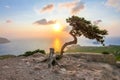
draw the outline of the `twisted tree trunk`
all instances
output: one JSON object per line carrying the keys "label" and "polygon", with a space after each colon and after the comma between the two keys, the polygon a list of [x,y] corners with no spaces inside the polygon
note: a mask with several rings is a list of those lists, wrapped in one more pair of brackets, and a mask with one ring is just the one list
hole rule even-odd
{"label": "twisted tree trunk", "polygon": [[64,52],[65,47],[69,46],[67,45],[76,44],[77,42],[77,37],[71,33],[73,32],[71,30],[70,35],[75,39],[73,41],[67,42],[62,46],[60,54],[62,56]]}

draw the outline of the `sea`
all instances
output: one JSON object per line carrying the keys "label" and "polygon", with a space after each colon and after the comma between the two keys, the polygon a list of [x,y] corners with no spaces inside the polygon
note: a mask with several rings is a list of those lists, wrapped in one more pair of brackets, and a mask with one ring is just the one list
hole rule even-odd
{"label": "sea", "polygon": [[[1,44],[0,45],[0,55],[12,54],[13,55],[19,55],[25,53],[27,51],[32,51],[38,49],[45,50],[47,54],[48,52],[49,54],[49,48],[55,48],[56,52],[58,51],[59,52],[62,46],[65,42],[68,42],[72,40],[72,38],[68,38],[64,39],[66,38],[62,39],[58,38],[50,39],[41,38],[39,39],[14,39],[10,40],[10,41],[9,43]],[[98,43],[94,40],[90,40],[85,38],[78,38],[78,44],[81,46],[102,46],[102,45]],[[120,38],[106,38],[105,41],[105,43],[107,46],[112,45],[120,45]]]}

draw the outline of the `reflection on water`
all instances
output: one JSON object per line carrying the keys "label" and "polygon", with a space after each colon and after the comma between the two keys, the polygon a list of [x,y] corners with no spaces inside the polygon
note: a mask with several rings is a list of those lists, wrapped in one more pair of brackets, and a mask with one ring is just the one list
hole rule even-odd
{"label": "reflection on water", "polygon": [[55,52],[59,52],[63,43],[64,43],[63,39],[59,38],[49,39],[43,39],[39,38],[41,39],[26,39],[22,40],[24,39],[20,40],[11,40],[11,42],[6,44],[0,44],[0,55],[7,54],[12,54],[17,55],[22,54],[27,51],[32,51],[38,49],[45,50],[47,54],[48,52],[49,54],[49,48],[53,47],[55,50]]}
{"label": "reflection on water", "polygon": [[[48,54],[49,52],[49,48],[53,47],[54,49],[55,47],[55,51],[58,52],[59,52],[62,46],[65,42],[68,42],[74,39],[72,38],[65,38],[55,37],[57,38],[52,39],[54,38],[50,39],[42,39],[44,38],[36,39],[30,39],[14,40],[9,40],[12,42],[5,44],[0,44],[0,55],[5,54],[13,54],[17,55],[22,54],[27,51],[32,51],[38,49],[45,50]],[[86,39],[85,39],[81,37],[82,38],[78,38],[78,44],[80,44],[82,46],[87,46],[85,45],[90,46],[94,46],[92,45],[97,46],[95,45],[94,45],[92,40]],[[107,38],[105,42],[106,42],[106,45],[110,44],[119,45],[120,45],[120,38]]]}
{"label": "reflection on water", "polygon": [[54,48],[56,52],[60,52],[61,47],[62,45],[61,46],[62,42],[59,38],[55,38],[53,44],[53,48]]}

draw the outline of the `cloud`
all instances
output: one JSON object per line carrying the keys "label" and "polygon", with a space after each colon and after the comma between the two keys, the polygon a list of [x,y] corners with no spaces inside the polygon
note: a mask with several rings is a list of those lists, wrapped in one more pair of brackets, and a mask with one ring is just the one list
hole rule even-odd
{"label": "cloud", "polygon": [[46,19],[42,19],[37,21],[36,21],[32,24],[43,25],[50,25],[55,23],[57,22],[52,20],[48,21]]}
{"label": "cloud", "polygon": [[60,3],[59,5],[61,8],[65,8],[70,9],[70,13],[73,14],[77,14],[78,13],[85,8],[85,6],[83,2],[79,1],[71,1],[73,2]]}
{"label": "cloud", "polygon": [[77,3],[76,4],[72,9],[71,12],[73,14],[79,13],[83,8],[84,10],[84,6],[85,7],[83,2],[79,2]]}
{"label": "cloud", "polygon": [[76,2],[74,1],[72,2],[60,3],[59,6],[63,8],[70,8],[75,6]]}
{"label": "cloud", "polygon": [[10,9],[10,6],[7,5],[3,7],[6,7],[4,8]]}
{"label": "cloud", "polygon": [[39,11],[42,12],[49,12],[53,10],[54,9],[54,5],[53,4],[49,4],[45,6]]}
{"label": "cloud", "polygon": [[112,7],[116,9],[118,11],[120,11],[120,0],[106,0],[108,1],[104,4],[110,7]]}
{"label": "cloud", "polygon": [[101,22],[103,21],[101,20],[97,20],[92,22],[94,23],[92,24],[97,25]]}
{"label": "cloud", "polygon": [[12,20],[6,20],[6,23],[12,23]]}

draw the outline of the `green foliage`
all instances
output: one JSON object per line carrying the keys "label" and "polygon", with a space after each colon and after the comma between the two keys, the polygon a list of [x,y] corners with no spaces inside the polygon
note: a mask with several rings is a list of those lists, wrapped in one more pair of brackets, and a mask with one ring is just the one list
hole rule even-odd
{"label": "green foliage", "polygon": [[120,50],[118,50],[113,53],[115,56],[117,61],[118,59],[120,62]]}
{"label": "green foliage", "polygon": [[72,26],[71,34],[76,36],[79,37],[82,35],[86,37],[87,38],[91,39],[95,39],[99,42],[104,45],[104,42],[103,44],[104,40],[103,37],[104,39],[104,35],[107,35],[107,31],[105,30],[100,30],[98,26],[96,25],[94,25],[89,21],[83,18],[81,18],[77,16],[73,16],[65,20],[70,24],[68,25]]}
{"label": "green foliage", "polygon": [[120,52],[120,46],[98,46],[100,47],[94,46],[79,46],[75,48],[73,47],[74,48],[70,47],[70,49],[68,46],[67,52],[88,52],[97,53],[101,53],[105,51],[106,51],[110,53],[114,53],[115,55],[115,52],[117,56],[118,52]]}
{"label": "green foliage", "polygon": [[45,51],[43,50],[38,49],[33,51],[28,51],[21,55],[18,56],[26,56],[26,57],[34,54],[37,53],[45,54]]}
{"label": "green foliage", "polygon": [[9,58],[13,58],[17,56],[13,55],[7,54],[9,55],[2,55],[0,56],[0,60],[6,59]]}
{"label": "green foliage", "polygon": [[103,54],[111,54],[109,52],[105,51],[103,52],[101,53]]}
{"label": "green foliage", "polygon": [[38,49],[31,52],[34,53],[39,53],[37,52],[44,54],[45,54],[45,51],[43,50]]}
{"label": "green foliage", "polygon": [[120,62],[120,46],[114,46],[110,45],[110,46],[103,47],[103,46],[98,47],[94,46],[82,46],[75,48],[68,48],[66,52],[84,52],[97,53],[105,53],[103,52],[107,53],[105,52],[110,53],[114,55],[115,55],[117,61],[118,59]]}
{"label": "green foliage", "polygon": [[104,47],[104,39],[105,35],[107,35],[108,34],[106,30],[101,30],[101,28],[100,30],[98,26],[91,23],[91,21],[89,21],[83,18],[77,16],[73,16],[67,19],[66,20],[67,24],[68,22],[69,24],[72,28],[72,30],[68,33],[75,39],[73,41],[67,42],[62,46],[60,54],[63,55],[65,47],[69,46],[67,45],[76,44],[77,42],[77,37],[79,37],[83,35],[84,36],[89,39],[96,39],[97,42],[100,42]]}

